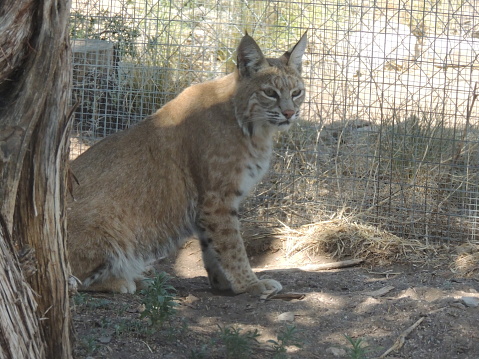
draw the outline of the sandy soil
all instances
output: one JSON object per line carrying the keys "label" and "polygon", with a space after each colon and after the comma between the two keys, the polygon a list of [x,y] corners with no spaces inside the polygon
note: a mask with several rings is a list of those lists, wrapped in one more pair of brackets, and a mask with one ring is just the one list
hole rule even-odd
{"label": "sandy soil", "polygon": [[[284,293],[293,293],[296,299],[269,299],[264,301],[249,295],[226,296],[211,292],[201,261],[201,252],[196,242],[189,242],[176,258],[159,262],[157,270],[168,272],[172,278],[170,283],[178,290],[178,311],[169,321],[154,329],[149,328],[147,319],[139,319],[143,295],[76,294],[72,301],[74,324],[76,335],[76,354],[78,358],[241,358],[281,358],[268,340],[278,340],[278,334],[288,326],[296,329],[296,338],[301,347],[286,346],[288,358],[378,358],[404,336],[404,343],[387,354],[384,358],[479,359],[479,308],[473,304],[479,301],[479,284],[477,280],[455,277],[448,267],[448,263],[439,263],[433,267],[422,267],[418,265],[397,264],[385,267],[358,266],[334,270],[306,271],[297,269],[311,260],[327,262],[332,260],[324,258],[286,260],[278,247],[269,245],[267,249],[249,248],[252,264],[259,276],[268,276],[279,280],[284,286]],[[260,335],[244,349],[238,348],[229,352],[225,339],[219,334],[225,328],[241,329],[240,334],[253,333],[256,329]],[[346,336],[359,343],[362,348],[366,348],[364,355],[350,353],[353,348]]]}

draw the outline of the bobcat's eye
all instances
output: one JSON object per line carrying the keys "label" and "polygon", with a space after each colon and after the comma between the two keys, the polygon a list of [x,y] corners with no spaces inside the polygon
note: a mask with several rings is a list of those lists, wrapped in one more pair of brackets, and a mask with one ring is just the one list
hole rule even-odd
{"label": "bobcat's eye", "polygon": [[292,93],[292,97],[297,97],[301,95],[302,94],[302,90],[298,89],[296,91],[295,89]]}
{"label": "bobcat's eye", "polygon": [[271,98],[278,99],[279,97],[278,93],[273,89],[272,88],[268,88],[268,89],[263,90],[263,92],[266,96]]}

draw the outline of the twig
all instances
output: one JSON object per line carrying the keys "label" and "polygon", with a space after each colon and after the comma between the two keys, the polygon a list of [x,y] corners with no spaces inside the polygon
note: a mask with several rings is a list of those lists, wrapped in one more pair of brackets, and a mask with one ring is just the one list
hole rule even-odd
{"label": "twig", "polygon": [[400,334],[400,335],[397,339],[392,347],[391,347],[379,357],[379,359],[383,359],[393,351],[397,351],[398,350],[404,345],[406,337],[423,321],[425,317],[421,317],[420,319],[415,322],[415,323]]}
{"label": "twig", "polygon": [[153,351],[149,345],[145,341],[141,340],[141,342],[143,342],[147,347],[151,354],[152,352],[153,354]]}
{"label": "twig", "polygon": [[370,270],[368,273],[378,275],[382,275],[389,279],[389,276],[394,275],[399,275],[403,273],[401,272],[394,272],[389,270],[384,272],[378,272]]}
{"label": "twig", "polygon": [[383,296],[391,291],[396,288],[393,286],[386,286],[382,288],[374,291],[364,292],[362,293],[365,295],[373,297],[379,297]]}
{"label": "twig", "polygon": [[306,295],[306,293],[294,293],[290,292],[288,293],[279,293],[272,296],[268,299],[279,299],[283,300],[288,301],[295,299],[300,300],[304,299]]}
{"label": "twig", "polygon": [[342,268],[354,266],[363,262],[365,260],[360,258],[358,259],[353,259],[335,262],[318,264],[310,264],[298,267],[290,268],[282,268],[272,269],[268,268],[268,271],[280,272],[299,271],[316,271]]}

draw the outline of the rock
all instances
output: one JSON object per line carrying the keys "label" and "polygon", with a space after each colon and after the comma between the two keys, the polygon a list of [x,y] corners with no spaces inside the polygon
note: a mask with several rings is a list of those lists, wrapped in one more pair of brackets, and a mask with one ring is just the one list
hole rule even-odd
{"label": "rock", "polygon": [[98,337],[98,341],[103,344],[107,344],[111,342],[112,338],[111,336],[103,336],[99,338]]}
{"label": "rock", "polygon": [[377,306],[381,304],[381,301],[377,299],[372,297],[368,297],[356,306],[356,312],[360,314],[371,313]]}
{"label": "rock", "polygon": [[340,348],[332,347],[330,347],[326,349],[326,353],[331,354],[335,357],[341,357],[346,355],[346,351],[344,349]]}
{"label": "rock", "polygon": [[280,322],[281,321],[293,322],[294,320],[294,313],[292,312],[286,312],[279,314],[277,318]]}
{"label": "rock", "polygon": [[391,291],[396,288],[393,286],[386,286],[382,288],[374,291],[368,292],[366,292],[363,294],[374,297],[379,297],[383,296]]}
{"label": "rock", "polygon": [[468,307],[478,307],[479,305],[479,299],[475,297],[463,296],[461,299],[464,304]]}
{"label": "rock", "polygon": [[199,300],[199,298],[191,294],[187,294],[189,295],[186,298],[185,296],[185,301],[191,303],[195,302]]}
{"label": "rock", "polygon": [[466,308],[464,304],[459,302],[453,302],[449,305],[452,307],[463,310]]}
{"label": "rock", "polygon": [[185,297],[182,303],[185,305],[195,309],[196,308],[194,304],[198,301],[199,301],[199,298],[191,294],[190,294],[186,297]]}

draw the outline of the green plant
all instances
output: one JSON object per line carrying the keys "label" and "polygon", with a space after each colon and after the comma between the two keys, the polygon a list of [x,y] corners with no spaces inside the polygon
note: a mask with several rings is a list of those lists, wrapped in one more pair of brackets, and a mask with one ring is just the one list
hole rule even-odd
{"label": "green plant", "polygon": [[111,307],[113,303],[111,300],[103,298],[91,298],[91,299],[87,304],[88,307],[94,309],[109,308]]}
{"label": "green plant", "polygon": [[106,317],[102,317],[99,322],[100,327],[104,329],[110,328],[112,326],[112,322],[110,318]]}
{"label": "green plant", "polygon": [[184,318],[178,318],[179,320],[172,321],[170,322],[168,327],[163,330],[164,333],[168,341],[172,341],[180,337],[184,337],[188,331],[188,329],[189,329],[187,320]]}
{"label": "green plant", "polygon": [[246,359],[251,357],[252,351],[252,346],[253,342],[257,342],[257,339],[260,335],[257,329],[253,331],[249,330],[244,333],[241,333],[242,329],[238,327],[219,327],[219,333],[220,341],[225,345],[226,351],[226,358],[231,359]]}
{"label": "green plant", "polygon": [[115,308],[115,312],[117,316],[121,316],[126,312],[127,312],[130,307],[130,304],[126,303],[120,304],[119,302]]}
{"label": "green plant", "polygon": [[209,357],[208,352],[208,346],[207,344],[203,344],[200,349],[194,349],[190,350],[189,358],[192,359],[205,359]]}
{"label": "green plant", "polygon": [[120,320],[113,326],[115,331],[115,335],[119,336],[125,333],[138,333],[142,334],[143,333],[147,334],[148,333],[148,329],[141,321],[129,319],[130,318],[125,318]]}
{"label": "green plant", "polygon": [[142,303],[145,307],[144,311],[141,314],[141,318],[147,318],[152,326],[160,326],[172,316],[176,313],[176,308],[178,304],[176,301],[176,289],[168,283],[170,277],[165,273],[163,272],[153,279],[147,281],[148,286],[139,293],[144,296]]}
{"label": "green plant", "polygon": [[281,329],[277,335],[277,340],[268,340],[267,342],[271,343],[274,351],[273,358],[276,359],[287,359],[287,354],[286,354],[288,346],[295,346],[301,348],[303,343],[301,339],[298,338],[298,330],[295,325],[287,325]]}
{"label": "green plant", "polygon": [[85,306],[89,308],[95,309],[104,308],[108,308],[112,305],[112,301],[108,299],[100,298],[96,298],[87,293],[76,293],[72,298],[74,305],[81,306]]}
{"label": "green plant", "polygon": [[87,304],[91,299],[91,296],[88,294],[79,292],[72,296],[72,300],[73,304],[79,306]]}
{"label": "green plant", "polygon": [[353,339],[353,338],[345,334],[345,337],[351,345],[353,347],[347,349],[348,354],[351,359],[367,359],[366,353],[369,351],[368,348],[363,346],[364,342],[362,338]]}
{"label": "green plant", "polygon": [[81,340],[82,347],[85,349],[87,355],[91,355],[92,354],[97,350],[99,346],[96,339],[93,335],[89,335]]}
{"label": "green plant", "polygon": [[141,35],[139,28],[139,23],[132,20],[119,13],[112,14],[108,9],[102,9],[89,15],[84,14],[78,10],[72,11],[70,21],[70,35],[72,39],[78,39],[83,38],[104,40],[114,42],[117,50],[122,54],[126,54],[132,56],[137,56],[137,45],[138,39]]}

